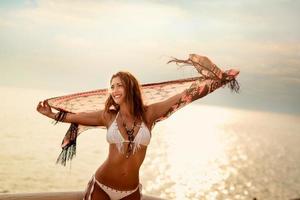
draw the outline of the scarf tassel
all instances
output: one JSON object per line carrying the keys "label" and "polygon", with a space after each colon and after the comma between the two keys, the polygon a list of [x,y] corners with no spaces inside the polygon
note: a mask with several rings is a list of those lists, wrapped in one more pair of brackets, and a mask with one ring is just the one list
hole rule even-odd
{"label": "scarf tassel", "polygon": [[238,82],[235,77],[229,76],[225,73],[224,72],[221,80],[222,85],[227,85],[228,87],[229,89],[230,87],[231,92],[239,93],[240,87],[239,83]]}
{"label": "scarf tassel", "polygon": [[[66,134],[65,135],[61,145],[62,149],[62,150],[56,161],[56,164],[60,164],[64,166],[66,166],[66,162],[69,161],[71,161],[76,154],[76,144],[78,133],[78,124],[72,123],[71,124]],[[66,111],[60,111],[57,113],[57,117],[54,119],[56,120],[55,123],[56,124],[64,119],[67,113]]]}

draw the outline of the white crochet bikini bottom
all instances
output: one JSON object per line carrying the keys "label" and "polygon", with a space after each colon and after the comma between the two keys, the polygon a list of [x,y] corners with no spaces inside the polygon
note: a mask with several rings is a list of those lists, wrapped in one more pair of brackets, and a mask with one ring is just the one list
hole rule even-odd
{"label": "white crochet bikini bottom", "polygon": [[[133,193],[139,189],[141,195],[142,190],[142,186],[140,183],[135,189],[127,191],[122,191],[111,188],[101,183],[97,180],[96,179],[94,174],[88,184],[83,200],[92,200],[91,196],[94,190],[94,187],[95,183],[105,192],[106,192],[108,196],[109,196],[111,200],[118,200],[123,198]],[[91,188],[89,192],[88,191],[88,190],[91,185]]]}

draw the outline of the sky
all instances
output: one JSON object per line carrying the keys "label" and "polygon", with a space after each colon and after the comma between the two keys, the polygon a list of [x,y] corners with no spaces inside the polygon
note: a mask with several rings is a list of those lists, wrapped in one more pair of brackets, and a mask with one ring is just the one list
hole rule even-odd
{"label": "sky", "polygon": [[34,89],[54,91],[62,91],[66,94],[103,88],[107,88],[111,74],[121,70],[127,70],[136,76],[141,83],[146,83],[169,80],[192,75],[191,69],[179,70],[175,64],[165,64],[172,56],[181,59],[187,59],[190,53],[194,53],[207,56],[222,69],[236,68],[241,71],[238,78],[241,88],[240,94],[231,94],[229,89],[220,90],[196,103],[210,104],[228,107],[286,113],[300,115],[299,101],[300,97],[300,1],[294,0],[279,0],[227,1],[223,0],[183,1],[91,1],[38,0],[32,1],[0,0],[0,87],[11,88]]}

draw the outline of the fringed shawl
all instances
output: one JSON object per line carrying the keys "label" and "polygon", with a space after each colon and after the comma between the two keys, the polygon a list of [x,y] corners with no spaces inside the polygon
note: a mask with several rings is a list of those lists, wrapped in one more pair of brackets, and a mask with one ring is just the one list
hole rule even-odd
{"label": "fringed shawl", "polygon": [[[190,54],[188,60],[181,60],[174,58],[167,63],[174,62],[181,67],[192,66],[197,70],[198,76],[194,77],[156,83],[142,84],[141,87],[144,104],[147,105],[165,100],[177,94],[182,93],[181,99],[175,104],[160,118],[154,123],[156,123],[167,118],[177,110],[193,101],[202,97],[212,92],[222,86],[228,85],[232,91],[239,92],[239,85],[235,78],[239,72],[238,70],[229,70],[224,72],[220,69],[207,57],[194,54]],[[108,89],[101,89],[52,98],[46,100],[51,107],[59,111],[58,120],[64,117],[65,113],[71,113],[90,112],[104,109],[105,102],[109,95]],[[66,160],[71,160],[76,153],[76,146],[77,136],[84,131],[91,128],[106,128],[103,126],[87,126],[71,123],[70,127],[66,133],[62,142],[62,150],[56,162],[66,166]]]}

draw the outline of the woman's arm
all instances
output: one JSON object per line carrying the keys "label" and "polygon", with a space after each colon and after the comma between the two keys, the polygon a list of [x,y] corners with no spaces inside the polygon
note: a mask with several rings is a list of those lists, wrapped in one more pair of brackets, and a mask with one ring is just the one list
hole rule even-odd
{"label": "woman's arm", "polygon": [[[104,112],[104,110],[100,110],[100,111],[91,112],[85,113],[86,112],[78,113],[66,113],[65,117],[61,120],[61,122],[78,124],[90,126],[106,126],[107,122],[107,116]],[[52,112],[51,108],[46,100],[43,102],[39,102],[38,106],[37,107],[37,111],[46,116],[53,119],[57,119],[57,117],[58,113],[56,113]]]}
{"label": "woman's arm", "polygon": [[149,121],[153,123],[160,121],[166,118],[182,107],[198,99],[203,97],[229,82],[236,77],[240,72],[236,70],[228,70],[223,75],[227,77],[225,81],[221,79],[212,79],[200,80],[196,81],[187,89],[182,92],[171,97],[161,102],[156,103],[149,105],[148,109],[148,113]]}

